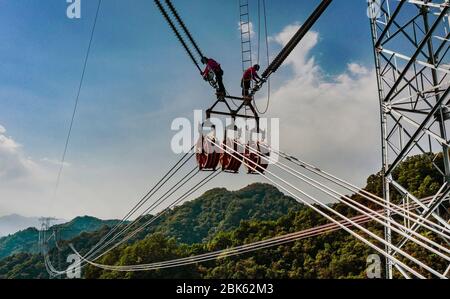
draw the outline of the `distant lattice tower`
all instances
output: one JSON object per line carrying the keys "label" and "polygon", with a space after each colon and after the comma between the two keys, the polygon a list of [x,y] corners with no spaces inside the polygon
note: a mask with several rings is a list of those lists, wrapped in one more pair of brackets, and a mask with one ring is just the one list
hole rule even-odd
{"label": "distant lattice tower", "polygon": [[48,239],[47,234],[52,222],[55,218],[42,217],[38,219],[40,223],[39,234],[39,241],[38,239],[39,244],[39,248],[41,253],[46,253],[48,249]]}
{"label": "distant lattice tower", "polygon": [[[450,85],[450,53],[449,0],[432,1],[402,0],[398,1],[386,0],[369,0],[368,14],[370,18],[373,40],[381,115],[382,154],[384,189],[384,197],[387,201],[407,207],[417,205],[416,213],[434,222],[438,228],[450,228],[448,220],[448,201],[450,189],[450,176],[448,128],[450,117],[449,101]],[[439,172],[442,177],[441,186],[436,186],[430,202],[425,204],[407,189],[406,185],[396,178],[395,173],[401,163],[410,156],[423,153]],[[385,232],[385,238],[391,244],[404,248],[408,242],[392,233],[389,222]],[[398,265],[388,259],[386,265],[386,278],[392,278],[395,270],[407,277],[407,273]],[[419,225],[409,222],[401,213],[394,215],[386,211],[389,218],[401,221],[414,230],[418,230]],[[386,250],[390,254],[397,254],[387,245]],[[443,243],[448,245],[449,240],[442,239]],[[448,266],[445,275],[450,272]]]}

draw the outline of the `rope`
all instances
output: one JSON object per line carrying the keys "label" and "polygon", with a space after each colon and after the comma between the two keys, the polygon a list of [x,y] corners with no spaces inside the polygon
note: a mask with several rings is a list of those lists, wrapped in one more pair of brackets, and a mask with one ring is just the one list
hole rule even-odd
{"label": "rope", "polygon": [[[271,64],[270,63],[269,51],[268,32],[267,16],[266,9],[266,1],[262,0],[263,4],[264,23],[265,25],[265,37],[266,53],[267,65]],[[263,115],[266,114],[269,109],[270,105],[271,87],[271,82],[269,77],[267,80],[267,94],[268,92],[266,106],[264,110],[265,111],[260,111],[259,107],[257,105],[255,98],[253,98],[253,102],[256,110],[259,114]],[[260,4],[261,0],[258,0],[258,15],[259,23],[258,28],[259,26],[258,33],[258,63],[259,65],[260,57],[260,25],[261,21],[260,12]]]}

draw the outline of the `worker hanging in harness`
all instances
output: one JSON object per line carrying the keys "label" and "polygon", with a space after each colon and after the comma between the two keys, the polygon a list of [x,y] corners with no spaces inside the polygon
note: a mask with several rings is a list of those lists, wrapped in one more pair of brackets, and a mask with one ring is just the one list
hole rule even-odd
{"label": "worker hanging in harness", "polygon": [[206,65],[206,66],[205,70],[200,74],[203,76],[204,80],[209,81],[211,80],[210,74],[214,74],[218,86],[217,90],[217,93],[221,95],[225,95],[226,90],[223,83],[223,77],[224,73],[219,63],[218,64],[215,60],[204,57],[201,60],[202,63]]}
{"label": "worker hanging in harness", "polygon": [[244,73],[241,81],[242,93],[242,97],[247,97],[250,95],[251,83],[253,79],[257,84],[265,81],[256,73],[260,70],[260,66],[256,63],[255,65],[247,69]]}

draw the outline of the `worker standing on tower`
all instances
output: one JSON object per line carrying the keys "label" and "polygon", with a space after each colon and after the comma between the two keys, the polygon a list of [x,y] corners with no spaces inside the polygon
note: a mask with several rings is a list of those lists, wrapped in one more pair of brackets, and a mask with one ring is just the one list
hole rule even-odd
{"label": "worker standing on tower", "polygon": [[226,90],[223,83],[223,75],[224,73],[222,69],[220,64],[213,59],[203,57],[201,60],[202,63],[206,65],[206,66],[205,70],[201,73],[204,79],[207,80],[211,80],[211,78],[209,77],[211,73],[213,73],[217,82],[218,86],[217,93],[223,95],[225,95]]}
{"label": "worker standing on tower", "polygon": [[247,69],[244,73],[241,82],[242,92],[242,96],[244,97],[248,97],[251,86],[251,81],[253,80],[257,83],[259,83],[264,80],[259,76],[257,72],[260,70],[260,66],[256,63],[255,65]]}

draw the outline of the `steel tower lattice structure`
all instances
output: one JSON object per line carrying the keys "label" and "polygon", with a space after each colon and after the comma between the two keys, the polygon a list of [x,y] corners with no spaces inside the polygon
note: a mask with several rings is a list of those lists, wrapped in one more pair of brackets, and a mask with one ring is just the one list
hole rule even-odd
{"label": "steel tower lattice structure", "polygon": [[[374,51],[380,105],[382,146],[382,169],[384,197],[389,203],[407,206],[414,203],[419,205],[418,214],[442,227],[450,228],[448,220],[448,206],[450,187],[449,129],[450,119],[450,52],[449,0],[428,1],[408,0],[368,0],[368,14],[370,19]],[[425,206],[408,188],[408,184],[395,175],[402,162],[412,155],[423,154],[442,177],[439,186],[428,186],[432,191],[432,201]],[[385,238],[390,244],[402,247],[408,242],[392,233],[389,220],[385,230]],[[395,270],[408,277],[407,272],[387,258],[386,263],[386,278],[392,278]],[[417,224],[408,222],[403,214],[393,215],[386,210],[387,218],[400,220],[414,230],[420,229]],[[390,254],[396,254],[388,245],[385,250]]]}
{"label": "steel tower lattice structure", "polygon": [[38,240],[39,251],[42,253],[47,251],[48,250],[48,246],[47,233],[50,227],[52,221],[56,219],[53,218],[45,217],[40,217],[39,220],[40,224]]}

